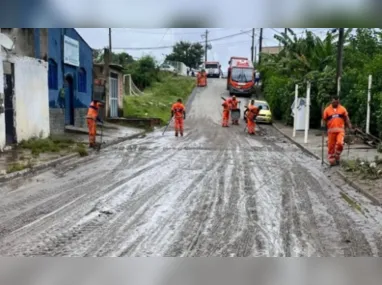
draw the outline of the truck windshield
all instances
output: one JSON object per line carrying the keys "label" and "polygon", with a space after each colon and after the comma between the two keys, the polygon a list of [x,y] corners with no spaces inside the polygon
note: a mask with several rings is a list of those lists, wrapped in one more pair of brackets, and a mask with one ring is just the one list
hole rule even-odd
{"label": "truck windshield", "polygon": [[207,69],[218,69],[218,65],[216,64],[206,64],[205,67]]}
{"label": "truck windshield", "polygon": [[253,81],[253,69],[247,68],[232,68],[231,78],[233,81],[245,83]]}

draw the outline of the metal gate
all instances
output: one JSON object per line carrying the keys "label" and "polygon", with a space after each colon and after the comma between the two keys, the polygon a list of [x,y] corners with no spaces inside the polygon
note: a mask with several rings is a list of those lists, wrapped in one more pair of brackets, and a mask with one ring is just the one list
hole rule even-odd
{"label": "metal gate", "polygon": [[109,100],[110,110],[110,117],[113,118],[118,117],[118,79],[110,77],[110,96]]}

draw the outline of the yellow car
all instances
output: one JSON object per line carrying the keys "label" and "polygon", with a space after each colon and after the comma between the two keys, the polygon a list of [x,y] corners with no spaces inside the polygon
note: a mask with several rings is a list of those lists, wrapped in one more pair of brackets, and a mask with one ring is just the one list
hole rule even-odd
{"label": "yellow car", "polygon": [[[266,101],[256,100],[255,101],[255,106],[260,107],[258,106],[262,106],[262,108],[259,113],[259,114],[256,119],[256,122],[272,124],[272,114],[269,105]],[[248,106],[250,106],[252,104],[249,102]]]}

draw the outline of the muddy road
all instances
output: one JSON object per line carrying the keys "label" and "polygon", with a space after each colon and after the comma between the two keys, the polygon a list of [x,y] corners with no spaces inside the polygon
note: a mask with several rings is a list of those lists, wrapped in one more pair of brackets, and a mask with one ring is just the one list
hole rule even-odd
{"label": "muddy road", "polygon": [[[209,80],[208,88],[199,90],[190,103],[184,138],[175,138],[172,130],[168,130],[163,137],[161,131],[102,150],[98,155],[87,158],[79,163],[70,162],[36,176],[0,185],[0,256],[219,256],[223,257],[270,256],[382,256],[382,211],[333,174],[329,177],[318,161],[308,156],[278,133],[273,127],[261,125],[257,136],[251,137],[244,134],[244,124],[223,129],[220,125],[221,115],[221,94],[225,92],[225,80]],[[356,207],[344,199],[344,193],[360,205]]]}

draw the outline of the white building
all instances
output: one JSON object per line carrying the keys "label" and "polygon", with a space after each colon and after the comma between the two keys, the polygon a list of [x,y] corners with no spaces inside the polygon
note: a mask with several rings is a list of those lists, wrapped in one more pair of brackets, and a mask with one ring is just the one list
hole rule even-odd
{"label": "white building", "polygon": [[45,61],[23,56],[18,56],[10,52],[6,52],[0,49],[0,151],[3,151],[5,146],[20,142],[34,137],[45,138],[50,135],[49,112],[48,68],[47,64]]}

